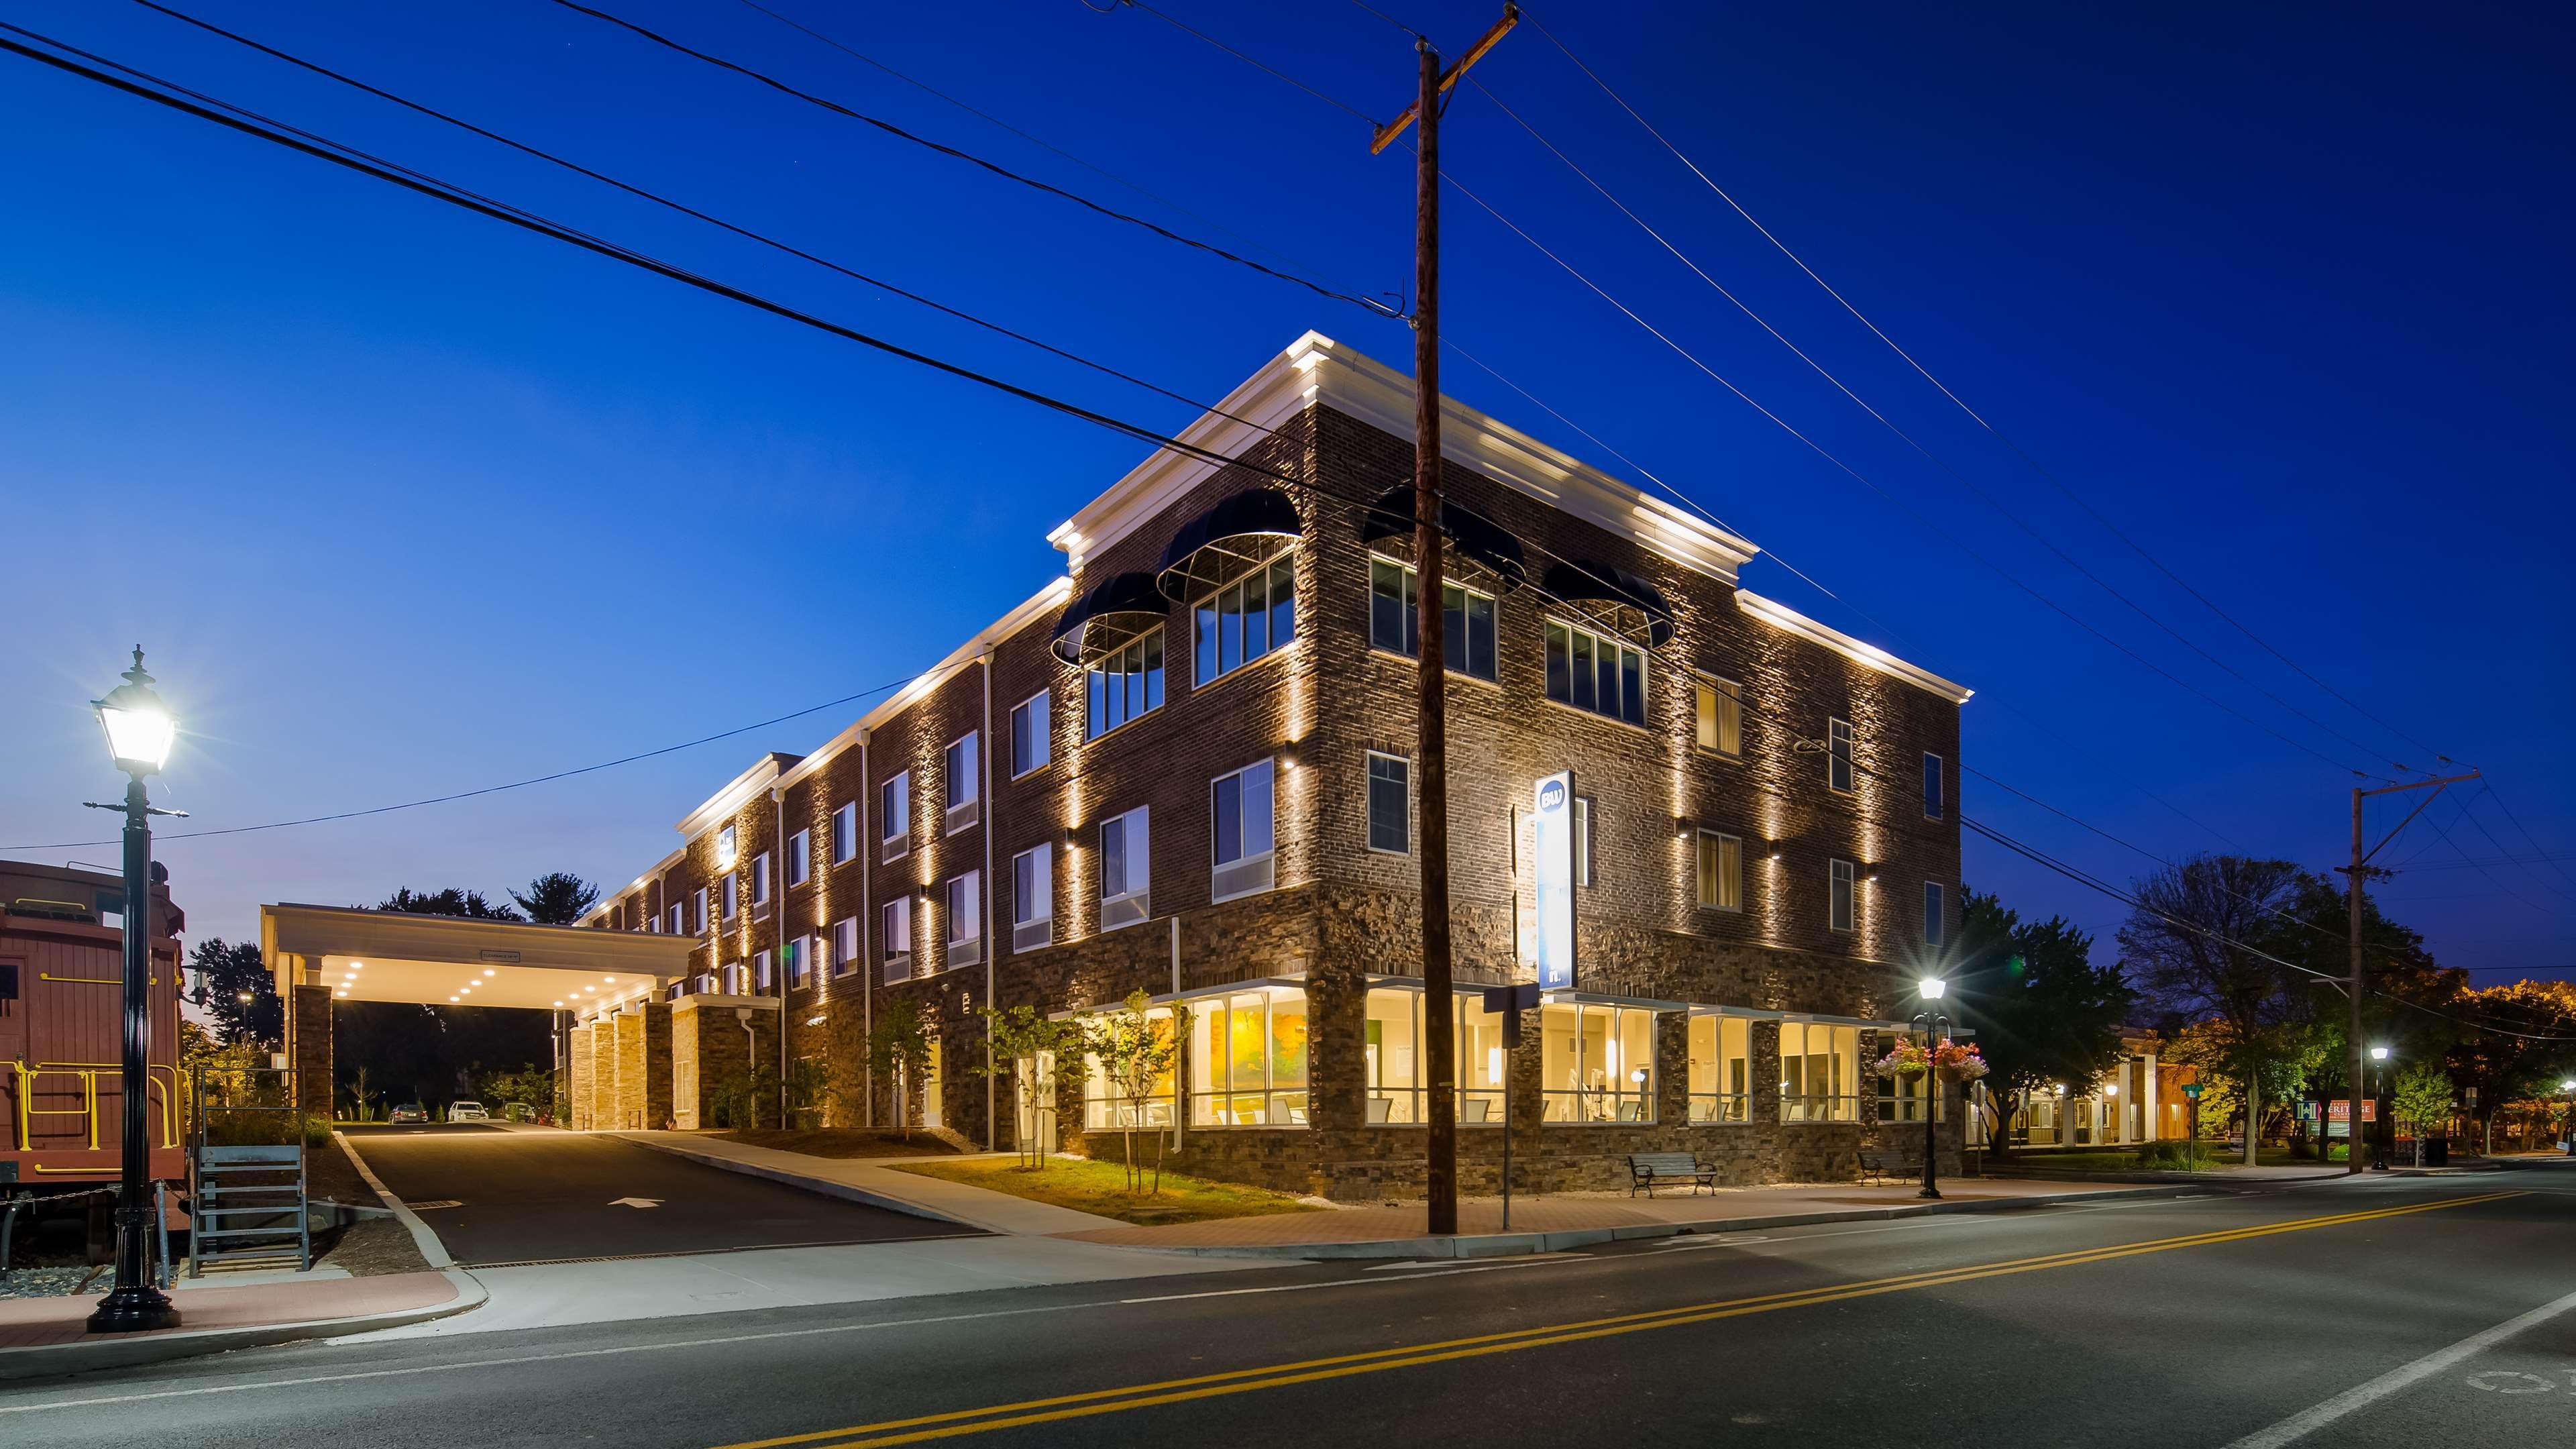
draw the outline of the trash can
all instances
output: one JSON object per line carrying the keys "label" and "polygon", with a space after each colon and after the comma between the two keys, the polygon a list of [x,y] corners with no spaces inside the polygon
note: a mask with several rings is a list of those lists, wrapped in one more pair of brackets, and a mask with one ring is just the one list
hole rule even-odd
{"label": "trash can", "polygon": [[2424,1162],[2429,1167],[2441,1167],[2448,1165],[2449,1145],[2447,1136],[2429,1136],[2424,1141]]}

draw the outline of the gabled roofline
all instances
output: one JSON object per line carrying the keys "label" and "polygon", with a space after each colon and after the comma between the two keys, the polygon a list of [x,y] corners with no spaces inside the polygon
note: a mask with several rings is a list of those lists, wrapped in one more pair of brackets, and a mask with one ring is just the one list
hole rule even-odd
{"label": "gabled roofline", "polygon": [[573,924],[587,926],[623,901],[628,894],[646,887],[684,858],[688,848],[685,844],[676,848],[654,865],[631,881],[628,886],[606,896]]}
{"label": "gabled roofline", "polygon": [[1958,704],[1965,704],[1974,691],[1888,653],[1879,647],[1822,624],[1778,602],[1739,588],[1734,596],[1740,612],[1821,645],[1862,664],[1894,676]]}
{"label": "gabled roofline", "polygon": [[781,752],[771,752],[762,757],[675,824],[674,828],[691,840],[719,819],[737,812],[755,792],[775,779],[781,772],[797,763],[801,757]]}

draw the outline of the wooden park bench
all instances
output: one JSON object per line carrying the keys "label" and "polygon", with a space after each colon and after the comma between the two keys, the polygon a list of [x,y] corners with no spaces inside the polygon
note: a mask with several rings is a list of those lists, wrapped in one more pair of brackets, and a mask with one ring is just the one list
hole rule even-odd
{"label": "wooden park bench", "polygon": [[1692,1153],[1631,1153],[1626,1158],[1632,1177],[1632,1198],[1641,1187],[1651,1199],[1658,1185],[1677,1182],[1690,1183],[1713,1191],[1714,1167],[1701,1162]]}
{"label": "wooden park bench", "polygon": [[1901,1179],[1901,1174],[1891,1170],[1886,1156],[1875,1152],[1863,1151],[1857,1154],[1860,1174],[1864,1180],[1874,1183],[1894,1182]]}

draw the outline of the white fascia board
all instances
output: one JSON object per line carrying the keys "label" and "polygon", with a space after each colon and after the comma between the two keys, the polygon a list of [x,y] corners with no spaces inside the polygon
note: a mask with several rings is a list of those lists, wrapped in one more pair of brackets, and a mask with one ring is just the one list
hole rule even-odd
{"label": "white fascia board", "polygon": [[770,753],[763,756],[681,820],[675,823],[675,830],[691,840],[718,821],[735,813],[761,788],[777,777],[781,770],[779,753]]}
{"label": "white fascia board", "polygon": [[[1442,458],[1621,536],[1672,562],[1732,585],[1739,567],[1760,551],[1752,542],[1647,494],[1454,399],[1443,396]],[[1177,436],[1184,442],[1231,458],[1311,404],[1320,404],[1398,437],[1411,436],[1414,392],[1410,377],[1310,330]],[[1166,449],[1154,454],[1049,535],[1078,571],[1085,557],[1125,536],[1215,471],[1218,465]]]}
{"label": "white fascia board", "polygon": [[1821,645],[1865,665],[1904,680],[1956,704],[1965,704],[1975,691],[1896,657],[1887,651],[1811,619],[1785,605],[1740,588],[1734,595],[1739,610],[1757,619]]}
{"label": "white fascia board", "polygon": [[625,899],[631,893],[645,889],[685,855],[686,847],[682,845],[610,897],[602,900],[573,924],[587,927],[592,925]]}

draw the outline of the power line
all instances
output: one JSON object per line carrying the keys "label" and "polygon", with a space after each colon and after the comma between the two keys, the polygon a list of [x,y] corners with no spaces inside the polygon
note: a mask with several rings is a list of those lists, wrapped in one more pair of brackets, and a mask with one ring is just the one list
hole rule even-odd
{"label": "power line", "polygon": [[1357,118],[1374,129],[1378,123],[1375,117],[1363,110],[1303,82],[1239,49],[1219,40],[1140,0],[1118,0],[1160,20],[1216,49],[1260,70],[1283,82]]}
{"label": "power line", "polygon": [[2532,847],[2537,857],[2547,861],[2569,885],[2576,886],[2576,875],[2570,875],[2562,862],[2566,857],[2551,855],[2513,811],[2501,795],[2490,786],[2487,793],[2493,797],[2498,808],[2515,828]]}

